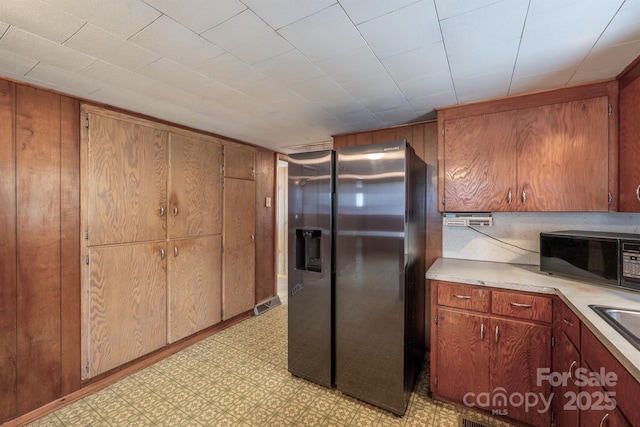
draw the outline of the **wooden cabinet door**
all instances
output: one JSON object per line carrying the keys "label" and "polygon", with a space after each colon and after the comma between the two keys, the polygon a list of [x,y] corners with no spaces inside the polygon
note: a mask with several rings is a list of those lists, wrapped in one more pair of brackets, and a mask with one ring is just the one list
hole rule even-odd
{"label": "wooden cabinet door", "polygon": [[218,323],[221,319],[221,282],[222,278],[221,263],[221,235],[170,241],[168,255],[168,342],[171,343]]}
{"label": "wooden cabinet door", "polygon": [[626,85],[621,85],[619,105],[619,210],[627,212],[640,212],[640,167],[640,144],[638,140],[640,133],[640,77]]}
{"label": "wooden cabinet door", "polygon": [[[537,374],[539,368],[551,369],[551,327],[525,322],[492,318],[490,324],[492,328],[488,332],[491,344],[490,359],[491,384],[490,389],[495,395],[497,388],[503,388],[508,399],[516,393],[525,396],[529,393],[534,393],[538,396],[543,395],[547,400],[551,394],[550,384],[544,381],[539,384]],[[550,426],[550,407],[545,412],[542,400],[538,400],[538,405],[527,410],[526,405],[513,406],[506,401],[501,402],[499,406],[493,406],[493,410],[498,411],[507,410],[508,417],[536,426]]]}
{"label": "wooden cabinet door", "polygon": [[487,317],[472,314],[438,307],[437,312],[437,363],[432,374],[437,376],[436,394],[458,402],[465,402],[466,393],[473,393],[474,397],[466,400],[478,406],[475,397],[480,393],[489,393],[489,341]]}
{"label": "wooden cabinet door", "polygon": [[581,366],[580,353],[571,342],[565,333],[561,332],[554,333],[555,343],[552,353],[552,372],[556,373],[569,374],[571,377],[566,382],[562,382],[559,386],[553,388],[553,405],[554,419],[557,426],[574,427],[580,427],[580,412],[574,405],[573,397],[578,395],[580,388],[577,384],[575,374],[577,369]]}
{"label": "wooden cabinet door", "polygon": [[222,207],[221,144],[213,139],[208,140],[171,133],[170,138],[169,193],[168,218],[168,237],[173,238],[208,235],[221,233],[222,219]]}
{"label": "wooden cabinet door", "polygon": [[[619,396],[614,393],[613,395],[608,394],[606,390],[600,386],[589,382],[581,388],[581,393],[576,403],[580,408],[580,427],[631,427],[632,425],[624,416],[617,407],[617,400]],[[583,361],[582,366],[588,373],[593,372],[597,372],[597,369],[594,371],[588,364]]]}
{"label": "wooden cabinet door", "polygon": [[224,144],[224,177],[237,178],[250,180],[254,180],[255,176],[255,164],[256,150],[250,147],[228,144]]}
{"label": "wooden cabinet door", "polygon": [[162,240],[166,238],[167,132],[137,123],[89,113],[89,120],[86,174],[87,178],[88,246],[139,241]]}
{"label": "wooden cabinet door", "polygon": [[516,191],[516,134],[517,112],[509,111],[448,120],[444,122],[446,142],[444,146],[444,184],[445,210],[449,212],[490,211],[510,211],[514,201],[510,205],[509,192],[514,196]]}
{"label": "wooden cabinet door", "polygon": [[223,268],[223,320],[228,319],[253,308],[255,301],[255,182],[247,180],[226,178],[224,186],[224,227],[223,231],[224,239]]}
{"label": "wooden cabinet door", "polygon": [[165,345],[167,336],[166,319],[167,294],[166,289],[166,242],[151,243],[96,247],[89,250],[89,274],[88,311],[85,318],[88,326],[87,339],[83,353],[87,360],[83,360],[83,378],[90,378],[144,355]]}
{"label": "wooden cabinet door", "polygon": [[608,97],[600,97],[523,109],[518,111],[517,167],[518,193],[516,198],[518,211],[608,211]]}

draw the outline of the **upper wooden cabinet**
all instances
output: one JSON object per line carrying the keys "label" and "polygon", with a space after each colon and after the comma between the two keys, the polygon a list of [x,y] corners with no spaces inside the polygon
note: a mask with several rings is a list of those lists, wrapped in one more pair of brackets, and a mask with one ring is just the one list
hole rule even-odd
{"label": "upper wooden cabinet", "polygon": [[439,188],[440,210],[452,212],[519,211],[607,211],[615,208],[614,200],[617,192],[617,161],[614,112],[609,106],[617,95],[615,82],[602,83],[443,109],[438,112],[439,128]]}
{"label": "upper wooden cabinet", "polygon": [[224,177],[254,180],[255,178],[255,166],[256,150],[251,147],[234,144],[224,144]]}
{"label": "upper wooden cabinet", "polygon": [[620,188],[619,205],[619,210],[627,212],[640,212],[640,167],[639,169],[640,159],[640,57],[620,80],[620,96],[619,100],[620,118],[619,142],[620,146],[620,175],[619,184]]}

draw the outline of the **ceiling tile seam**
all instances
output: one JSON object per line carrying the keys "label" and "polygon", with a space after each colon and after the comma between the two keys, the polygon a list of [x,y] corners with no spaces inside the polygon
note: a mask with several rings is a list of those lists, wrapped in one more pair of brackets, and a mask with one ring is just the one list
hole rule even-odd
{"label": "ceiling tile seam", "polygon": [[[131,39],[139,34],[150,26],[156,22],[163,16],[166,16],[160,11],[158,11],[160,14],[157,18],[153,20],[133,34],[124,40],[128,41],[135,44],[139,46],[138,44],[131,40]],[[107,31],[106,30],[100,27],[103,31]],[[171,19],[170,17],[167,18]]]}
{"label": "ceiling tile seam", "polygon": [[440,19],[438,10],[438,6],[436,0],[433,0],[436,16],[437,21],[438,19],[438,24],[443,44],[443,47],[447,61],[447,65],[449,72],[449,76],[451,80],[453,89],[454,97],[455,95],[456,104],[460,103],[456,87],[456,83],[453,77],[450,60],[449,61],[449,56],[447,48],[447,45],[442,28],[441,22],[445,20]]}
{"label": "ceiling tile seam", "polygon": [[[369,49],[380,65],[385,71],[393,83],[395,87],[398,91],[402,95],[404,99],[414,112],[414,119],[419,115],[413,106],[409,101],[406,95],[399,87],[397,83],[375,52],[371,47],[367,40],[363,35],[360,30],[351,17],[344,8],[342,4],[338,1],[337,3],[340,7],[345,15],[352,24],[364,42],[368,49]],[[343,89],[349,93],[353,97],[362,105],[364,109],[368,111],[375,116],[376,114],[351,94],[347,89],[343,87]],[[418,3],[418,0],[393,11],[387,13],[379,16],[385,16],[394,12],[400,10]],[[376,19],[380,17],[376,17]]]}
{"label": "ceiling tile seam", "polygon": [[[416,0],[411,3],[409,3],[401,7],[371,18],[361,22],[357,24],[355,24],[347,12],[345,10],[345,13],[356,27],[365,23],[381,18],[381,17],[389,15],[398,11],[414,5],[423,1],[424,0]],[[340,0],[338,0],[339,4]]]}
{"label": "ceiling tile seam", "polygon": [[0,40],[2,40],[2,39],[6,34],[12,26],[13,25],[7,24],[8,25],[4,32],[0,35]]}
{"label": "ceiling tile seam", "polygon": [[[274,28],[269,24],[260,16],[258,12],[255,11],[242,0],[240,1],[246,8],[250,10],[263,21],[267,25],[275,31],[278,32],[282,29],[288,26],[296,23],[313,15],[321,12],[333,6],[339,2],[339,0],[333,1],[335,2],[323,8],[302,17],[283,26],[279,28]],[[287,39],[283,37],[285,40]]]}
{"label": "ceiling tile seam", "polygon": [[[476,11],[502,2],[504,0],[497,0],[493,2],[488,4],[485,4],[473,9],[464,10],[463,12],[454,15],[448,16],[449,17],[443,19],[443,21],[457,17],[471,12],[475,12]],[[434,5],[436,1],[437,0],[434,0]],[[436,11],[437,9],[437,3],[436,5]]]}
{"label": "ceiling tile seam", "polygon": [[82,25],[72,34],[67,38],[60,43],[60,45],[64,46],[67,42],[82,30],[88,23],[86,20],[83,25]]}
{"label": "ceiling tile seam", "polygon": [[512,69],[511,76],[508,87],[507,91],[507,95],[510,95],[516,69],[518,63],[519,55],[522,44],[522,42],[527,24],[529,12],[531,5],[531,0],[529,0],[525,16],[524,22],[522,28],[514,62]]}
{"label": "ceiling tile seam", "polygon": [[571,75],[565,83],[565,85],[568,85],[586,60],[589,55],[602,37],[613,21],[620,12],[620,11],[626,2],[626,0],[623,0],[620,4],[618,8],[609,21],[605,27],[595,41],[589,50],[580,62],[574,69],[573,73]]}

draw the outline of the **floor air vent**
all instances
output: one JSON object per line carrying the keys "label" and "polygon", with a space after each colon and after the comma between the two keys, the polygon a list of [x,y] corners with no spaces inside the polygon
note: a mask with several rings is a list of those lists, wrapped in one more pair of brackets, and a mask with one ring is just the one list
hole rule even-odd
{"label": "floor air vent", "polygon": [[477,421],[471,420],[460,415],[459,420],[459,427],[491,427],[488,425]]}
{"label": "floor air vent", "polygon": [[258,304],[254,307],[254,313],[256,316],[261,314],[267,311],[280,305],[281,305],[281,303],[280,298],[277,296],[262,302]]}

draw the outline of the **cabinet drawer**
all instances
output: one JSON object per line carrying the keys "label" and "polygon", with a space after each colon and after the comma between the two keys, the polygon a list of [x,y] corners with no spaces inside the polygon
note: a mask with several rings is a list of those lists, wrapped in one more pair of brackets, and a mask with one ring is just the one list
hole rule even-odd
{"label": "cabinet drawer", "polygon": [[579,319],[565,303],[559,300],[556,300],[557,308],[554,312],[554,329],[558,331],[564,332],[573,345],[580,351],[580,331],[581,323]]}
{"label": "cabinet drawer", "polygon": [[492,313],[501,315],[542,322],[551,323],[552,319],[552,300],[548,297],[493,290],[491,299],[492,301]]}
{"label": "cabinet drawer", "polygon": [[437,301],[438,305],[459,308],[481,312],[489,312],[490,291],[479,287],[474,287],[449,283],[443,282],[438,282],[438,294]]}

